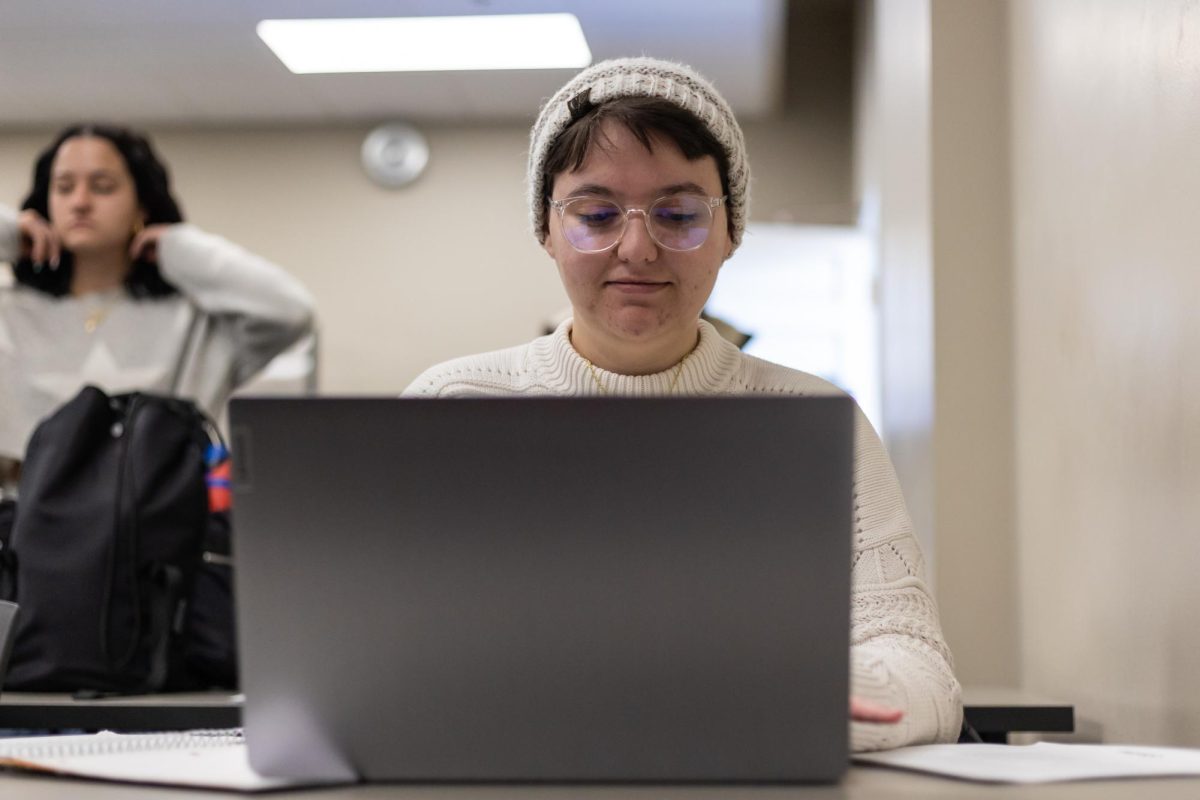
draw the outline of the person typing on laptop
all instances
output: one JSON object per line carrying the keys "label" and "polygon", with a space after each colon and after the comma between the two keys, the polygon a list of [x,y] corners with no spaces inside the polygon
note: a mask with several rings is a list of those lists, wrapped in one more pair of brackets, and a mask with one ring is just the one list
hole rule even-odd
{"label": "person typing on laptop", "polygon": [[[551,334],[511,349],[452,360],[424,371],[404,392],[410,396],[451,397],[508,395],[637,396],[766,394],[799,396],[842,393],[821,378],[745,355],[699,318],[721,268],[742,240],[747,216],[749,168],[743,134],[728,104],[704,78],[686,66],[650,58],[631,58],[601,62],[577,74],[544,105],[532,130],[528,169],[529,198],[534,234],[556,263],[574,313]],[[885,749],[910,744],[955,741],[961,727],[961,695],[898,481],[884,447],[863,414],[857,411],[851,619],[851,747],[856,751]]]}

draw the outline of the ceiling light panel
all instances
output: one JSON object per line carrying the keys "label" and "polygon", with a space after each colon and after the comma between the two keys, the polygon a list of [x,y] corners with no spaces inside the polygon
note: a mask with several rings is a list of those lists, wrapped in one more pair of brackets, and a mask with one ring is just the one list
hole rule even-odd
{"label": "ceiling light panel", "polygon": [[257,33],[291,72],[299,74],[365,72],[503,70],[579,68],[589,65],[592,57],[578,19],[572,13],[437,17],[328,19],[274,19],[258,22]]}

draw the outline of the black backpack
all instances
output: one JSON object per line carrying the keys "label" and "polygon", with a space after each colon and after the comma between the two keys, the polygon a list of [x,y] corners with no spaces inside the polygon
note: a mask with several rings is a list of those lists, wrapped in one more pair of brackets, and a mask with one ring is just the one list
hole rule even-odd
{"label": "black backpack", "polygon": [[235,686],[236,678],[228,517],[209,513],[205,454],[217,429],[195,405],[183,399],[139,393],[111,396],[90,385],[38,426],[27,447],[8,542],[0,542],[0,599],[16,600],[20,608],[5,690],[134,693]]}

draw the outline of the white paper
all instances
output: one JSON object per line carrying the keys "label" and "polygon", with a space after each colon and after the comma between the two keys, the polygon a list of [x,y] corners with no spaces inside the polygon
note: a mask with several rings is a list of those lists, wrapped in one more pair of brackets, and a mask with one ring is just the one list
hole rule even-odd
{"label": "white paper", "polygon": [[1029,746],[994,744],[957,744],[913,746],[884,752],[855,754],[855,762],[901,768],[974,781],[1019,784],[1121,778],[1140,778],[1160,776],[1200,776],[1200,750],[1176,748],[1111,745],[1060,744],[1040,742]]}
{"label": "white paper", "polygon": [[103,732],[91,735],[16,738],[0,740],[0,766],[103,780],[247,791],[260,791],[298,785],[295,781],[261,776],[251,768],[245,743],[239,735],[214,735],[207,733],[177,734],[118,734]]}

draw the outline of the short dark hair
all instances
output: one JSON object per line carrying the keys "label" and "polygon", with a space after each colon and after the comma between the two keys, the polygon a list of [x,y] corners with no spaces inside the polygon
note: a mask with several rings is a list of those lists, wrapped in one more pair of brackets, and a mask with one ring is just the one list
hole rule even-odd
{"label": "short dark hair", "polygon": [[[545,162],[543,203],[549,203],[555,176],[562,172],[579,170],[593,147],[605,147],[603,123],[612,121],[626,128],[649,151],[653,151],[653,138],[660,137],[673,142],[688,160],[693,161],[708,156],[715,158],[724,196],[729,194],[729,160],[724,148],[703,122],[688,110],[657,97],[626,96],[595,104],[584,94],[571,100],[569,106],[573,122],[550,144]],[[733,233],[733,222],[730,217],[728,224],[731,237]],[[540,234],[546,235],[547,216]]]}
{"label": "short dark hair", "polygon": [[[146,225],[183,222],[181,210],[171,192],[169,175],[166,166],[157,156],[148,137],[119,126],[99,124],[77,124],[65,128],[38,157],[34,166],[32,188],[20,208],[34,210],[47,220],[52,163],[62,144],[72,138],[84,136],[104,138],[114,146],[124,161],[133,179],[138,203],[145,216]],[[14,265],[15,279],[21,283],[54,296],[62,296],[69,293],[73,269],[73,257],[69,251],[63,250],[57,269],[36,268],[28,257],[21,257]],[[133,263],[125,282],[125,289],[134,297],[160,297],[175,294],[179,291],[164,279],[155,263],[140,259]]]}

